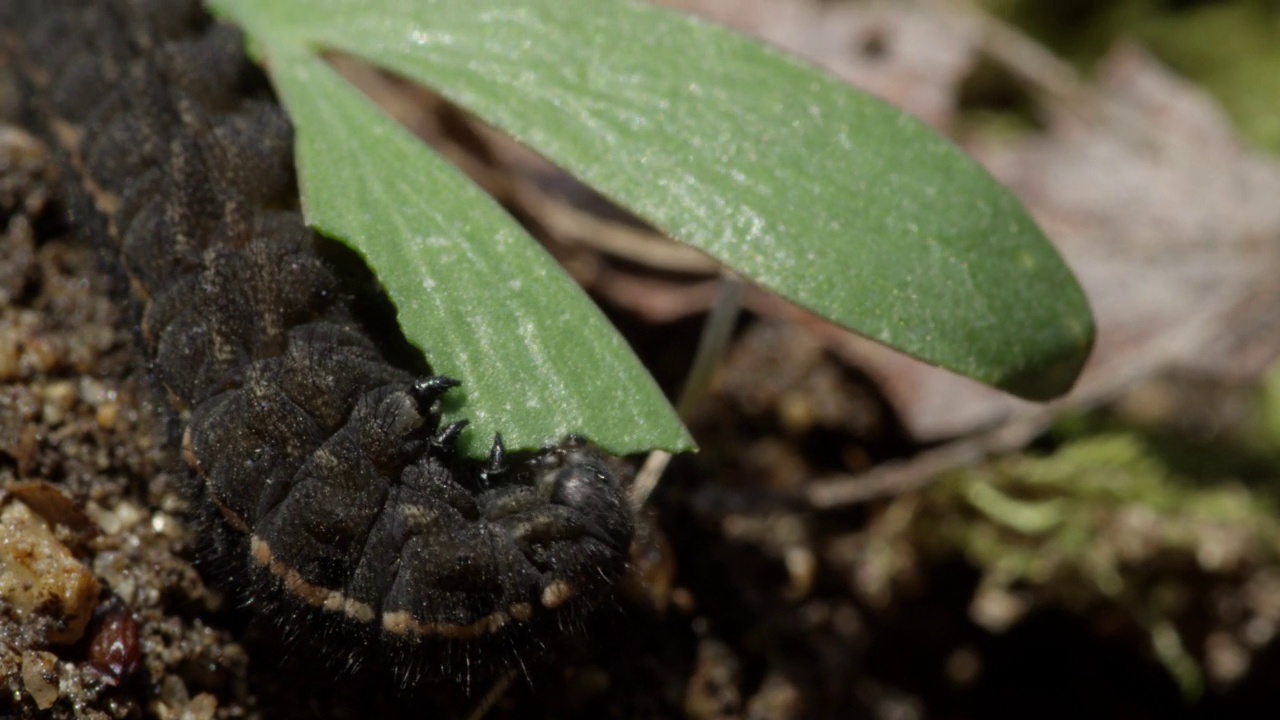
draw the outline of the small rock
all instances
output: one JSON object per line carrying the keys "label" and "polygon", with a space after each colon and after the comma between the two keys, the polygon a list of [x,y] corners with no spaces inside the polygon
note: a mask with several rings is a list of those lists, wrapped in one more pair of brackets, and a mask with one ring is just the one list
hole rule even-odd
{"label": "small rock", "polygon": [[51,483],[42,481],[12,483],[4,489],[7,493],[24,504],[48,524],[64,526],[76,534],[87,538],[96,534],[97,528],[81,506],[64,494],[61,489]]}
{"label": "small rock", "polygon": [[9,604],[20,619],[42,621],[46,628],[46,641],[55,644],[73,644],[82,637],[97,603],[100,587],[92,573],[74,557],[70,549],[58,539],[49,524],[22,501],[14,499],[0,508],[0,601]]}
{"label": "small rock", "polygon": [[70,410],[74,407],[77,397],[76,389],[70,381],[58,381],[50,384],[45,388],[44,395],[45,403],[42,408],[42,419],[44,424],[50,426],[56,426],[64,424],[67,420]]}
{"label": "small rock", "polygon": [[748,701],[745,716],[746,720],[798,720],[804,715],[805,705],[803,695],[800,690],[791,680],[780,674],[769,674],[756,694]]}
{"label": "small rock", "polygon": [[97,407],[95,414],[95,419],[99,427],[104,430],[110,430],[114,429],[119,419],[121,409],[118,403],[111,401],[107,401]]}
{"label": "small rock", "polygon": [[699,644],[695,669],[690,677],[684,700],[685,716],[691,720],[741,720],[743,704],[739,687],[740,665],[737,657],[727,645],[715,639],[703,639]]}
{"label": "small rock", "polygon": [[193,698],[189,696],[186,686],[178,677],[170,675],[166,678],[161,687],[158,701],[152,705],[153,714],[162,720],[211,720],[215,717],[218,705],[215,697],[208,693],[199,693]]}
{"label": "small rock", "polygon": [[21,374],[21,348],[19,339],[13,328],[0,328],[0,382],[11,382],[17,380]]}
{"label": "small rock", "polygon": [[25,344],[25,350],[21,362],[40,374],[48,375],[53,373],[59,366],[62,361],[62,351],[47,337],[38,335],[27,338]]}
{"label": "small rock", "polygon": [[56,701],[59,694],[59,683],[57,658],[54,654],[43,651],[27,651],[22,654],[21,676],[24,688],[40,710],[48,710]]}
{"label": "small rock", "polygon": [[31,134],[19,128],[6,124],[0,126],[0,166],[6,169],[0,180],[0,213],[20,212],[32,216],[38,215],[48,201],[55,176],[55,167],[45,146]]}
{"label": "small rock", "polygon": [[142,653],[138,635],[139,631],[138,624],[129,610],[120,603],[107,603],[114,606],[109,608],[96,625],[89,647],[89,663],[112,679],[113,683],[119,683],[136,671],[141,661]]}

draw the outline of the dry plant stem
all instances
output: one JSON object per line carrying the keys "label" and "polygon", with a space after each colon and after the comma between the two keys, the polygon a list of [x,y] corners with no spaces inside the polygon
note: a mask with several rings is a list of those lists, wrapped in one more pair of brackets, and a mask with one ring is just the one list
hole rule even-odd
{"label": "dry plant stem", "polygon": [[903,461],[886,463],[860,475],[838,475],[814,480],[804,489],[804,496],[810,506],[818,510],[832,510],[896,496],[922,489],[933,483],[941,474],[957,468],[976,465],[994,454],[1015,451],[1025,446],[1046,430],[1056,415],[1056,411],[1045,409],[984,434],[950,443]]}
{"label": "dry plant stem", "polygon": [[672,457],[671,453],[661,450],[655,450],[650,452],[638,473],[630,496],[631,505],[634,512],[638,512],[642,509],[664,473]]}
{"label": "dry plant stem", "polygon": [[1092,94],[1081,81],[1075,69],[1018,29],[965,0],[945,3],[949,10],[976,24],[981,32],[982,51],[1022,80],[1051,98],[1070,107],[1084,95]]}
{"label": "dry plant stem", "polygon": [[814,481],[805,488],[802,496],[816,510],[832,510],[899,495],[926,487],[945,472],[975,465],[996,454],[1013,452],[1025,447],[1051,426],[1062,408],[1069,407],[1076,411],[1088,411],[1114,398],[1124,390],[1166,368],[1170,357],[1187,357],[1194,349],[1201,348],[1217,327],[1218,318],[1202,316],[1133,353],[1091,364],[1086,370],[1086,381],[1064,399],[1023,412],[992,430],[951,442],[901,462],[887,463],[861,475],[840,475]]}
{"label": "dry plant stem", "polygon": [[1122,126],[1127,132],[1127,137],[1140,145],[1149,144],[1150,134],[1145,121],[1130,108],[1109,101],[1084,82],[1074,68],[1016,27],[998,18],[967,0],[945,1],[949,10],[976,24],[981,29],[981,48],[984,53],[1028,85],[1031,90],[1039,94],[1042,100],[1078,117],[1084,117],[1094,108]]}
{"label": "dry plant stem", "polygon": [[743,294],[745,285],[742,279],[726,270],[722,275],[721,288],[700,335],[697,351],[677,405],[677,411],[681,418],[687,418],[707,393],[713,373],[720,364],[741,311]]}
{"label": "dry plant stem", "polygon": [[471,713],[467,716],[466,720],[482,720],[486,717],[496,704],[508,691],[515,676],[515,672],[508,672],[496,680],[488,692],[480,699]]}
{"label": "dry plant stem", "polygon": [[[745,284],[742,279],[726,270],[722,274],[720,291],[702,330],[694,359],[677,404],[677,411],[681,418],[687,418],[706,394],[715,369],[723,358],[741,310]],[[640,510],[655,488],[671,457],[670,453],[655,451],[648,456],[633,485],[630,499],[634,509]]]}
{"label": "dry plant stem", "polygon": [[637,263],[653,269],[675,272],[714,274],[720,267],[716,261],[693,247],[675,242],[658,233],[603,219],[539,189],[530,182],[520,182],[516,195],[525,207],[538,208],[538,217],[553,235],[564,242],[591,247],[601,252]]}
{"label": "dry plant stem", "polygon": [[[570,200],[540,185],[536,172],[527,164],[510,158],[514,140],[459,107],[452,110],[464,121],[486,149],[498,148],[491,158],[480,155],[475,146],[469,146],[442,130],[425,130],[421,122],[422,114],[441,116],[450,103],[429,90],[424,91],[427,97],[406,103],[406,81],[390,79],[374,67],[358,59],[339,53],[325,53],[330,65],[363,92],[389,116],[427,142],[450,163],[501,203],[522,208],[535,218],[558,242],[586,247],[657,270],[713,276],[720,272],[720,264],[696,248],[672,240],[658,231],[605,218],[576,206]],[[525,149],[515,155],[529,154]]]}
{"label": "dry plant stem", "polygon": [[657,232],[605,219],[575,206],[566,200],[541,188],[534,180],[518,171],[492,167],[478,160],[464,148],[452,145],[440,149],[449,160],[496,198],[511,201],[533,214],[554,238],[567,244],[583,246],[657,270],[684,273],[714,275],[721,269],[719,263],[694,247],[676,242]]}
{"label": "dry plant stem", "polygon": [[[350,57],[335,54],[328,57],[332,65],[380,106],[382,110],[406,127],[417,132],[452,164],[501,202],[521,207],[535,217],[555,239],[566,244],[584,246],[658,270],[713,276],[719,274],[720,264],[695,248],[672,240],[658,231],[605,218],[574,205],[571,201],[540,184],[536,172],[524,163],[509,159],[510,151],[497,150],[495,159],[480,157],[474,147],[469,147],[446,133],[424,134],[402,102],[398,104],[393,100],[405,96],[400,82],[390,81],[374,68]],[[509,137],[464,110],[455,109],[488,148],[504,148],[514,143]],[[431,92],[436,101],[425,108],[415,103],[408,109],[439,113],[448,102]]]}

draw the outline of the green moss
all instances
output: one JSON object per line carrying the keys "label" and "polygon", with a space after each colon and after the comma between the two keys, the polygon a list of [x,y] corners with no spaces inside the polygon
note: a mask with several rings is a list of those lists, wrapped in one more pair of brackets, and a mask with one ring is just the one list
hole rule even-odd
{"label": "green moss", "polygon": [[1137,25],[1134,33],[1175,70],[1203,86],[1223,104],[1245,137],[1254,143],[1273,152],[1280,151],[1280,109],[1275,101],[1280,95],[1280,8],[1271,3],[1254,0],[1241,0],[1236,2],[1202,6],[1186,12],[1153,15]]}
{"label": "green moss", "polygon": [[1082,69],[1089,70],[1118,39],[1129,38],[1143,42],[1178,73],[1202,86],[1219,100],[1248,141],[1273,152],[1280,151],[1280,108],[1274,100],[1280,96],[1280,7],[1270,0],[1235,0],[1212,2],[1157,0],[1076,0],[1048,3],[1031,0],[985,0],[981,4],[996,15],[1015,24]]}
{"label": "green moss", "polygon": [[[1191,697],[1200,693],[1204,684],[1204,636],[1195,618],[1214,613],[1214,588],[1240,589],[1259,573],[1280,571],[1280,505],[1272,492],[1219,476],[1208,478],[1185,474],[1178,458],[1164,455],[1168,444],[1132,430],[1110,430],[1071,439],[1050,455],[1015,454],[944,478],[921,497],[900,500],[909,511],[910,521],[892,523],[897,538],[880,540],[905,544],[908,555],[926,564],[960,556],[982,573],[972,612],[976,621],[999,632],[1032,608],[1052,606],[1087,617],[1123,617],[1149,637],[1149,649]],[[1215,618],[1225,633],[1244,632],[1241,617]],[[1022,611],[1010,615],[1011,603]]]}

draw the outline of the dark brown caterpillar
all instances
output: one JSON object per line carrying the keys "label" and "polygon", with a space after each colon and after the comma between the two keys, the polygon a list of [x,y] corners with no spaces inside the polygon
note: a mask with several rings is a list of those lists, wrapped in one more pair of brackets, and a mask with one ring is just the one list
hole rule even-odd
{"label": "dark brown caterpillar", "polygon": [[563,625],[562,616],[598,599],[625,568],[633,527],[625,489],[605,458],[579,441],[530,456],[508,459],[498,438],[487,462],[469,461],[454,451],[461,423],[441,427],[439,398],[456,383],[432,374],[395,339],[387,340],[385,319],[346,254],[305,228],[297,208],[290,125],[259,72],[244,58],[240,33],[205,16],[195,0],[10,0],[0,4],[3,46],[27,76],[30,114],[62,151],[88,202],[76,223],[99,230],[114,243],[142,308],[141,333],[154,367],[184,425],[183,454],[197,478],[197,502],[216,509],[215,544],[245,564],[254,579],[249,597],[291,622],[320,621],[372,657],[387,647],[429,669],[439,647],[472,662],[472,648],[500,647],[508,657]]}

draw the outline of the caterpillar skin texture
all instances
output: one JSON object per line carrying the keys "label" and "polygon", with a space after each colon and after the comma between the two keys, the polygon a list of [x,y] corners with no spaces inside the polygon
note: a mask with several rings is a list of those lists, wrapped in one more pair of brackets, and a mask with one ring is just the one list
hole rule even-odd
{"label": "caterpillar skin texture", "polygon": [[506,458],[498,439],[487,463],[467,460],[454,451],[461,424],[441,427],[439,397],[457,383],[431,374],[390,343],[360,273],[343,264],[351,256],[306,229],[298,209],[290,124],[261,75],[244,56],[239,31],[209,19],[194,0],[10,0],[0,5],[3,46],[26,78],[29,114],[64,156],[83,206],[75,223],[105,237],[121,260],[140,307],[141,336],[152,365],[184,427],[182,451],[195,479],[194,502],[209,510],[211,542],[247,569],[247,598],[287,623],[323,622],[326,635],[348,637],[363,656],[409,652],[428,666],[462,654],[470,672],[481,647],[495,646],[509,658],[567,624],[565,618],[604,597],[626,566],[634,526],[622,483],[603,456],[576,440],[520,460]]}

